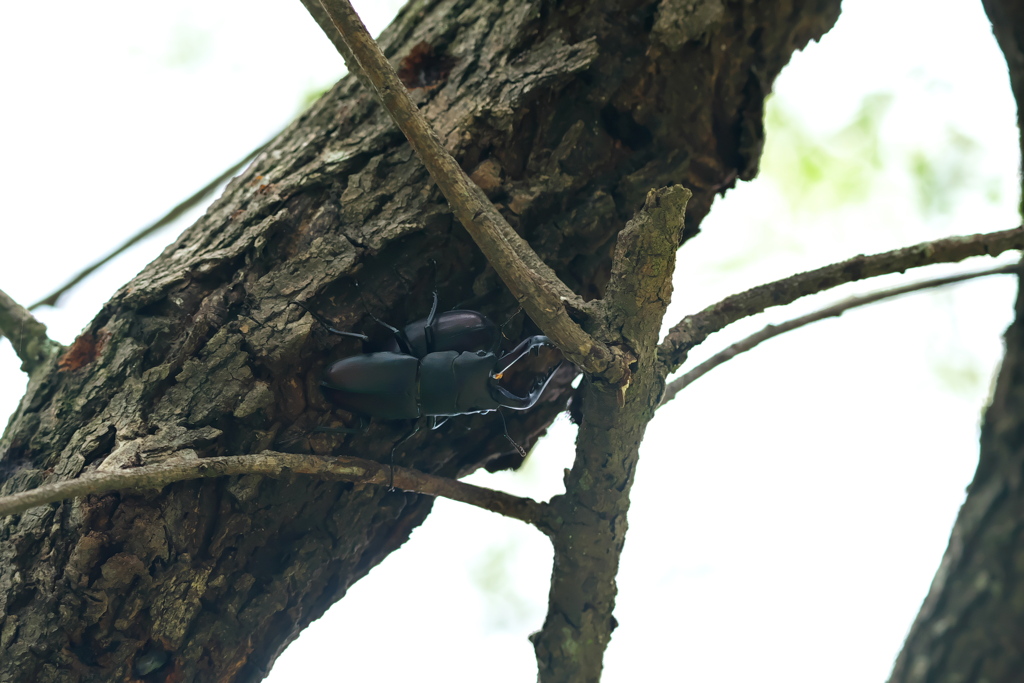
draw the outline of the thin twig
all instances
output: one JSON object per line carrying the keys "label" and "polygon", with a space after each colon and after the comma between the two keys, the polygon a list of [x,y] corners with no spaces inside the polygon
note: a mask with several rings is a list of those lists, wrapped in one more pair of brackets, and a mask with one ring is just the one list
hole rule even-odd
{"label": "thin twig", "polygon": [[1015,264],[968,273],[931,279],[864,295],[854,296],[818,310],[779,324],[768,325],[761,330],[729,346],[693,368],[667,385],[660,403],[659,407],[675,397],[682,390],[707,373],[743,352],[750,350],[767,340],[787,332],[827,318],[840,316],[849,310],[892,298],[937,287],[958,283],[982,277],[1000,274],[1014,274],[1020,272],[1020,266]]}
{"label": "thin twig", "polygon": [[957,262],[970,257],[983,255],[996,256],[1006,251],[1024,249],[1024,227],[1004,231],[946,238],[870,256],[860,255],[849,260],[759,286],[728,297],[700,312],[686,317],[670,331],[659,347],[659,360],[667,374],[675,371],[684,361],[689,350],[704,341],[708,336],[741,319],[761,312],[770,307],[789,304],[802,297],[820,292],[846,283],[938,263]]}
{"label": "thin twig", "polygon": [[143,228],[108,254],[82,270],[50,294],[30,306],[28,310],[34,310],[42,306],[56,306],[59,298],[94,272],[133,246],[167,226],[211,196],[217,188],[234,176],[269,145],[269,141],[251,152],[201,189],[174,207],[166,214],[155,222]]}
{"label": "thin twig", "polygon": [[17,355],[22,361],[21,369],[30,374],[51,356],[62,349],[61,345],[49,338],[44,324],[40,322],[25,308],[13,300],[0,289],[0,335],[9,337]]}
{"label": "thin twig", "polygon": [[[90,473],[79,478],[44,485],[31,490],[0,497],[0,516],[15,514],[37,506],[86,495],[129,489],[157,489],[178,481],[234,475],[254,474],[275,478],[286,478],[297,474],[314,476],[324,479],[385,486],[392,485],[391,468],[387,465],[364,459],[343,456],[326,457],[265,451],[258,454],[204,458],[182,458],[137,468]],[[393,488],[446,498],[469,504],[535,525],[543,518],[547,504],[403,467],[393,467]]]}
{"label": "thin twig", "polygon": [[567,315],[566,305],[583,311],[587,305],[564,284],[507,222],[441,143],[436,133],[412,102],[405,87],[347,0],[320,0],[322,4],[380,98],[381,102],[408,140],[449,202],[455,214],[513,294],[536,324],[559,346],[567,358],[589,373],[602,374],[608,381],[616,382],[627,376],[625,365],[609,348],[591,337]]}

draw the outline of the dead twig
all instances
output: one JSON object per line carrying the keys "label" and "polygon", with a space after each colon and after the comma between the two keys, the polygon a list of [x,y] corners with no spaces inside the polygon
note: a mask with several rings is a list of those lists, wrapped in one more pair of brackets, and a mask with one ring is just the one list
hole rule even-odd
{"label": "dead twig", "polygon": [[761,312],[770,307],[789,304],[802,297],[820,292],[846,283],[938,263],[957,262],[970,257],[984,255],[995,256],[1009,250],[1024,249],[1024,228],[1018,227],[1010,230],[946,238],[869,256],[861,255],[845,261],[762,285],[728,297],[698,313],[686,317],[672,329],[659,346],[659,360],[666,375],[678,369],[685,360],[689,350],[701,343],[711,334],[741,319]]}
{"label": "dead twig", "polygon": [[174,207],[165,215],[153,223],[141,229],[109,253],[80,271],[57,289],[30,306],[29,311],[44,306],[56,306],[60,297],[96,271],[136,244],[147,238],[173,222],[193,208],[199,205],[213,194],[216,189],[233,177],[268,146],[269,141],[252,151],[242,159],[195,193]]}
{"label": "dead twig", "polygon": [[235,475],[254,474],[275,478],[284,478],[296,475],[310,475],[326,480],[346,481],[361,484],[387,486],[428,495],[443,497],[472,505],[535,525],[539,524],[544,516],[547,504],[407,468],[390,466],[365,459],[344,456],[326,457],[265,451],[258,454],[204,458],[182,458],[136,468],[90,473],[75,479],[56,482],[0,498],[0,516],[20,513],[31,508],[76,497],[119,490],[144,489],[159,489],[173,482]]}
{"label": "dead twig", "polygon": [[821,309],[779,324],[772,324],[724,349],[693,368],[668,384],[660,402],[659,407],[675,397],[682,390],[715,368],[742,353],[750,350],[767,340],[785,333],[824,319],[840,316],[847,311],[881,301],[932,288],[954,284],[978,278],[1000,274],[1014,274],[1020,272],[1020,265],[1014,264],[975,272],[930,279],[868,294],[851,297]]}

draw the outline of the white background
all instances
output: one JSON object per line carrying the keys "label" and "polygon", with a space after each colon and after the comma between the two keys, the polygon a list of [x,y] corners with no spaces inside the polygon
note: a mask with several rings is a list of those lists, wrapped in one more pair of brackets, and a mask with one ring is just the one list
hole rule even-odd
{"label": "white background", "polygon": [[[1002,277],[876,306],[774,340],[702,378],[657,416],[643,448],[619,585],[618,628],[607,653],[605,681],[883,681],[928,587],[977,459],[977,425],[1001,351],[1000,334],[1011,319],[1014,283]],[[290,121],[309,92],[328,86],[342,73],[341,61],[299,3],[181,0],[170,7],[121,0],[91,4],[57,0],[49,3],[6,3],[0,10],[0,130],[4,139],[0,183],[0,287],[25,305],[36,300],[214,177]],[[792,126],[770,137],[762,178],[728,193],[680,255],[671,322],[740,289],[841,259],[949,235],[1017,226],[1018,168],[1015,112],[1003,61],[978,2],[848,0],[837,28],[794,60],[777,82],[772,105]],[[284,653],[268,680],[525,681],[536,677],[529,635],[543,622],[551,554],[545,539],[525,526],[476,509],[440,501],[425,526]],[[38,312],[55,339],[68,344],[110,295],[198,215],[140,246],[75,290],[58,309]],[[518,474],[474,475],[473,481],[542,498],[556,493],[572,455],[573,428],[562,418]],[[862,164],[869,153],[838,136],[874,92],[892,97],[880,124],[879,164]],[[845,171],[809,183],[793,130],[860,175],[860,192],[844,190]],[[849,294],[850,287],[753,320],[708,341],[705,356],[747,332]],[[12,413],[26,382],[8,342],[0,344],[0,415]],[[375,34],[388,22],[398,2],[355,3]],[[932,204],[920,201],[921,178],[933,183]]]}

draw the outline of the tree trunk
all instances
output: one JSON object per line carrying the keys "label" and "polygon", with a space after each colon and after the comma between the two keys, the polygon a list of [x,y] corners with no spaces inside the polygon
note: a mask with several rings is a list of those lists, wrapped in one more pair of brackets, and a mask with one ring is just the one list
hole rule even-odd
{"label": "tree trunk", "polygon": [[[397,325],[426,315],[435,281],[444,305],[472,307],[501,322],[517,305],[473,246],[399,133],[358,80],[350,75],[286,130],[191,228],[111,300],[58,362],[34,377],[0,444],[0,492],[7,493],[105,468],[138,466],[168,458],[244,454],[289,444],[295,452],[342,453],[384,460],[411,429],[403,424],[375,423],[362,435],[313,434],[316,426],[355,426],[359,420],[326,404],[317,384],[327,361],[360,352],[357,342],[327,337],[292,300],[302,301],[346,330],[374,332],[371,314]],[[604,291],[615,235],[652,188],[679,182],[693,190],[684,238],[695,235],[716,194],[757,173],[764,99],[792,52],[823,34],[839,16],[839,0],[602,2],[429,0],[408,5],[380,42],[447,146],[560,277],[588,299]],[[245,477],[174,484],[159,492],[119,493],[66,502],[0,521],[0,681],[260,680],[287,644],[409,535],[430,511],[430,500],[418,495],[297,478],[287,481]],[[519,463],[495,415],[455,418],[439,431],[420,431],[397,451],[398,463],[449,476]],[[528,448],[565,404],[571,372],[563,372],[541,406],[507,418],[510,437]],[[533,331],[520,315],[503,329],[513,340]]]}
{"label": "tree trunk", "polygon": [[1024,531],[1024,494],[1022,490],[1022,466],[1024,462],[1024,296],[1018,293],[1016,320],[1006,334],[1007,351],[997,382],[995,394],[983,422],[979,465],[952,532],[950,542],[934,582],[894,667],[891,683],[957,683],[980,680],[989,683],[1020,683],[1024,669],[1024,649],[1020,644],[1024,631],[1024,551],[1020,540]]}
{"label": "tree trunk", "polygon": [[[982,425],[979,465],[955,524],[942,563],[894,667],[889,683],[958,683],[977,680],[989,683],[1018,683],[1024,676],[1024,549],[1021,544],[1024,531],[1024,387],[1024,292],[1018,291],[1016,319],[1005,335],[1006,350],[993,397]],[[1024,7],[1010,0],[982,0],[1008,64],[1011,87],[1018,105],[1018,126],[1024,122]]]}

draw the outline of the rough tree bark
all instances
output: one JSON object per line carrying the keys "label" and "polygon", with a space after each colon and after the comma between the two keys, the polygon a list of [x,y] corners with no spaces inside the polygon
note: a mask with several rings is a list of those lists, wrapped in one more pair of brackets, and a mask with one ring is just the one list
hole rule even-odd
{"label": "rough tree bark", "polygon": [[[1005,335],[1006,351],[992,399],[983,420],[979,465],[953,529],[943,561],[894,667],[890,683],[958,683],[977,680],[989,683],[1018,683],[1024,675],[1024,549],[1024,423],[1024,292],[1018,291],[1016,319]],[[982,0],[1009,68],[1010,83],[1018,108],[1018,126],[1024,131],[1024,7],[1010,0]],[[1020,146],[1024,153],[1024,135]]]}
{"label": "rough tree bark", "polygon": [[[199,221],[112,299],[64,355],[36,373],[0,444],[0,492],[9,493],[93,470],[138,465],[192,450],[200,457],[252,453],[295,438],[295,449],[385,459],[409,430],[384,423],[351,438],[309,434],[314,427],[348,420],[325,404],[316,385],[326,361],[359,349],[323,336],[292,300],[302,300],[349,330],[374,330],[368,311],[395,323],[423,316],[436,280],[443,302],[468,305],[504,321],[516,304],[477,252],[397,130],[355,77],[347,77],[271,144]],[[457,159],[559,276],[586,299],[604,293],[616,233],[642,204],[649,189],[679,182],[692,190],[684,239],[695,235],[716,194],[757,173],[764,97],[792,53],[831,28],[839,13],[839,0],[795,0],[773,3],[703,0],[565,2],[470,0],[429,0],[410,4],[380,39],[421,108]],[[427,497],[330,482],[249,477],[175,484],[158,493],[111,494],[39,508],[0,522],[0,681],[70,681],[151,680],[260,680],[288,643],[388,553],[400,546],[431,509]],[[399,463],[448,476],[517,463],[498,420],[486,416],[456,420],[440,431],[419,433],[399,451]],[[571,373],[565,372],[543,405],[508,420],[511,437],[528,447],[565,405]],[[521,315],[505,331],[514,339],[530,330]]]}

